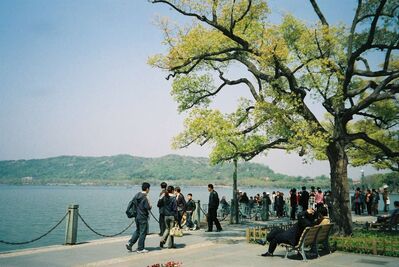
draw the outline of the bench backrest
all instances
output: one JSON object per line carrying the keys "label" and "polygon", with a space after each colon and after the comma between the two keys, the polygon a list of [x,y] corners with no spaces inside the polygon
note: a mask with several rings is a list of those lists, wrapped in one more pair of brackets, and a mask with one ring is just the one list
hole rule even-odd
{"label": "bench backrest", "polygon": [[304,245],[305,247],[310,245],[314,242],[318,232],[320,228],[316,227],[306,227],[301,236],[298,243],[298,247]]}
{"label": "bench backrest", "polygon": [[330,232],[333,226],[333,224],[327,224],[323,225],[319,225],[314,227],[320,228],[320,229],[317,235],[317,239],[316,241],[317,243],[321,243],[326,240],[328,240],[328,238],[330,234]]}

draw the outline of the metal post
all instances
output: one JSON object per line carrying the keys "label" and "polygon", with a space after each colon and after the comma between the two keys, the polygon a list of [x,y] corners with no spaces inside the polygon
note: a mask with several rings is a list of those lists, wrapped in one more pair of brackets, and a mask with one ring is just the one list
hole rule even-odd
{"label": "metal post", "polygon": [[68,207],[68,216],[66,225],[65,240],[65,244],[68,245],[72,245],[76,244],[77,238],[78,218],[78,213],[79,205],[75,204],[70,204]]}
{"label": "metal post", "polygon": [[199,201],[198,199],[197,204],[196,210],[197,212],[198,228],[200,228],[200,224],[201,220],[200,221],[201,216],[201,212],[200,199]]}

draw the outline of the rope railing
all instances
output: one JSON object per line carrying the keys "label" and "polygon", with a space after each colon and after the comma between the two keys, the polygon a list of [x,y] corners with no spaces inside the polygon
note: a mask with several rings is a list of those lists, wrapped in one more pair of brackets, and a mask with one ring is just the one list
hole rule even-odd
{"label": "rope railing", "polygon": [[59,222],[48,231],[44,234],[38,237],[28,241],[20,242],[12,242],[1,240],[0,239],[0,243],[8,245],[22,245],[32,243],[39,240],[44,237],[51,233],[54,230],[58,227],[67,216],[69,212],[67,212],[59,221]]}
{"label": "rope railing", "polygon": [[125,232],[133,225],[134,221],[134,220],[125,228],[121,231],[115,234],[110,235],[104,234],[102,234],[92,228],[83,218],[80,214],[79,212],[78,215],[78,216],[88,229],[90,230],[97,235],[101,236],[102,237],[114,237],[123,234]]}
{"label": "rope railing", "polygon": [[155,220],[158,224],[159,222],[159,221],[154,215],[150,209],[149,211],[151,215]]}

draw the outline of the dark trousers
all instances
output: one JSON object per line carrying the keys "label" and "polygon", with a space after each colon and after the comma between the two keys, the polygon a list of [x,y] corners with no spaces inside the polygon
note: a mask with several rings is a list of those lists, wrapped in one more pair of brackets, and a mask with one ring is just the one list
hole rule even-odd
{"label": "dark trousers", "polygon": [[293,205],[292,207],[291,205],[291,214],[290,218],[293,220],[297,219],[296,218],[296,215],[297,205]]}
{"label": "dark trousers", "polygon": [[218,219],[217,218],[217,209],[211,208],[209,208],[208,211],[208,230],[211,231],[213,230],[213,222],[214,222],[217,229],[218,230],[222,230],[222,228]]}
{"label": "dark trousers", "polygon": [[145,246],[145,239],[148,232],[148,220],[136,220],[138,219],[135,220],[136,224],[136,230],[134,231],[132,236],[130,240],[129,239],[129,244],[130,246],[134,245],[137,241],[138,239],[138,250],[143,250]]}
{"label": "dark trousers", "polygon": [[269,241],[269,245],[268,252],[272,254],[273,254],[278,244],[282,243],[289,244],[293,245],[292,242],[293,237],[292,236],[291,231],[285,231],[281,229],[278,228],[273,230],[268,234],[267,239],[268,243]]}
{"label": "dark trousers", "polygon": [[361,203],[357,202],[355,202],[355,213],[356,215],[360,215],[361,213]]}
{"label": "dark trousers", "polygon": [[160,231],[160,235],[164,235],[163,234],[166,228],[165,220],[165,216],[162,214],[160,214],[159,217],[159,223]]}
{"label": "dark trousers", "polygon": [[181,223],[184,211],[182,210],[178,210],[178,216],[177,220],[178,224],[179,227],[182,228]]}
{"label": "dark trousers", "polygon": [[368,215],[372,215],[372,203],[370,202],[368,203],[366,203],[367,211]]}

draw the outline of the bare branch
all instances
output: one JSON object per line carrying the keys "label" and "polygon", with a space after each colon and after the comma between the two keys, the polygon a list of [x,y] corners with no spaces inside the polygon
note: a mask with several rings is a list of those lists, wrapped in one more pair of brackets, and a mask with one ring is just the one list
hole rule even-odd
{"label": "bare branch", "polygon": [[323,25],[328,26],[330,25],[328,23],[324,16],[315,0],[310,0],[310,1],[312,5],[314,10],[318,16]]}

